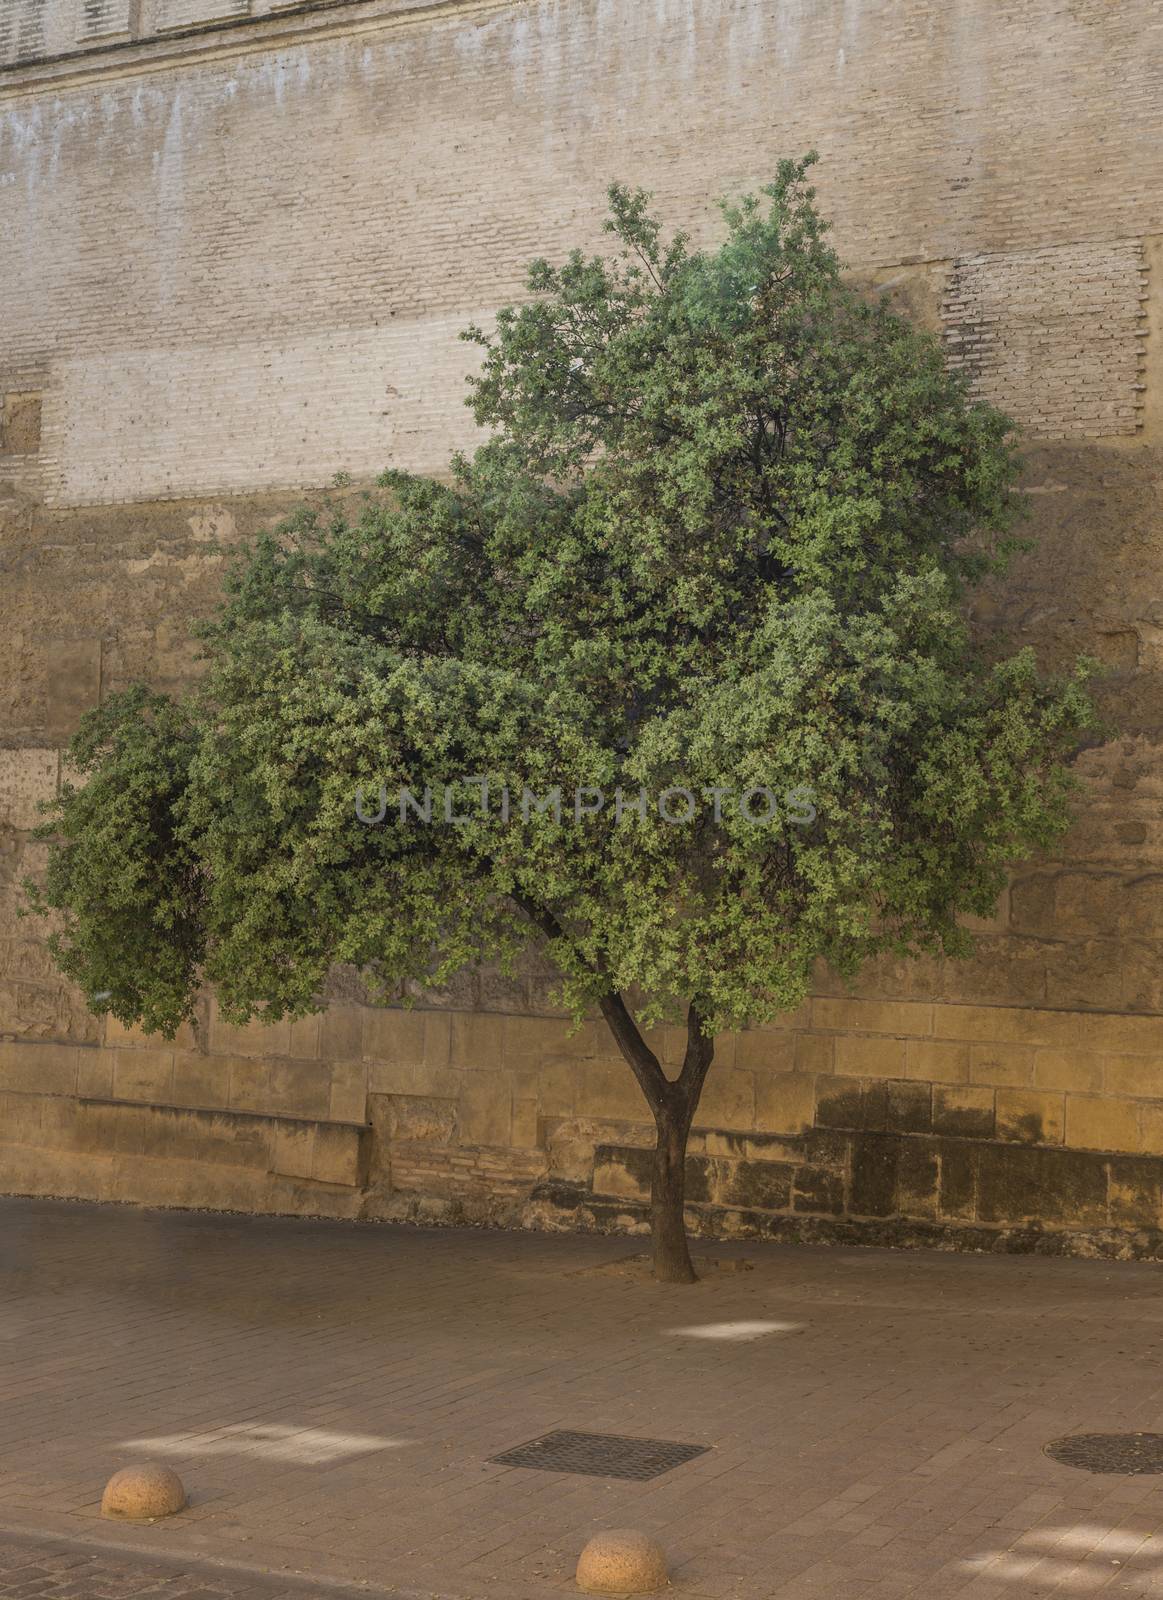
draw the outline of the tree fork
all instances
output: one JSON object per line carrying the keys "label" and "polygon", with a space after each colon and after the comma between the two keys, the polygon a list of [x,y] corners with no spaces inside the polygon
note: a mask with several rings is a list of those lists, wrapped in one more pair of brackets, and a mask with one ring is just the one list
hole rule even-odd
{"label": "tree fork", "polygon": [[656,1281],[688,1284],[697,1281],[690,1256],[684,1218],[686,1148],[690,1130],[714,1050],[714,1040],[705,1033],[701,1014],[693,1004],[688,1011],[688,1039],[679,1078],[668,1080],[658,1060],[647,1045],[619,995],[614,994],[602,999],[601,1008],[621,1051],[634,1072],[654,1116],[657,1133],[652,1172],[651,1197],[652,1263]]}

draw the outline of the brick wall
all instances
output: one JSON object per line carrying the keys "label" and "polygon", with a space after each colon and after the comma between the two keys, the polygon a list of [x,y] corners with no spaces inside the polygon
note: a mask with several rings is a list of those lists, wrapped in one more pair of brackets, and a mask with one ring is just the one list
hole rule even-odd
{"label": "brick wall", "polygon": [[954,8],[910,0],[808,8],[788,0],[445,0],[353,0],[324,7],[241,0],[0,0],[0,1129],[0,1189],[354,1215],[468,1216],[551,1225],[641,1227],[646,1124],[636,1088],[598,1023],[571,1035],[549,1006],[547,974],[473,975],[422,1012],[375,1012],[342,974],[326,1016],[276,1031],[225,1029],[211,1007],[173,1047],[126,1035],[88,1015],[47,963],[41,927],[16,919],[19,880],[41,857],[28,832],[59,779],[62,748],[84,708],[136,678],[175,689],[194,668],[187,622],[211,608],[228,551],[343,469],[361,480],[390,464],[437,470],[474,432],[459,399],[470,353],[455,333],[517,292],[527,257],[599,242],[603,184],[616,177],[653,187],[667,217],[706,235],[714,196],[764,181],[781,155],[820,149],[819,187],[855,279],[946,337],[950,358],[1023,426],[1036,548],[975,601],[976,622],[1059,661],[1087,649],[1110,668],[1103,692],[1115,734],[1080,760],[1081,816],[1057,855],[1021,866],[969,962],[870,967],[852,995],[822,972],[811,1005],[783,1026],[721,1041],[691,1150],[692,1223],[713,1230],[1154,1251],[1163,1210],[1163,558],[1160,500],[1163,388],[1154,347],[1163,332],[1163,13],[1149,0],[968,0]]}

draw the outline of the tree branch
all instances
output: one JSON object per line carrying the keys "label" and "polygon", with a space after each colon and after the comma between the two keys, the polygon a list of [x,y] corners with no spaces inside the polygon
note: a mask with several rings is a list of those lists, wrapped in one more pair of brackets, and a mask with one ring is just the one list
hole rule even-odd
{"label": "tree branch", "polygon": [[599,999],[599,1006],[621,1052],[633,1071],[652,1111],[656,1115],[665,1102],[671,1087],[657,1057],[647,1046],[638,1027],[618,993],[611,991]]}
{"label": "tree branch", "polygon": [[[630,1066],[653,1113],[657,1114],[672,1087],[667,1078],[657,1057],[646,1044],[638,1027],[619,993],[611,987],[599,999],[599,1007],[624,1058]],[[510,890],[510,897],[533,923],[550,939],[569,939],[553,913],[520,891]],[[598,976],[605,978],[606,974],[600,962],[593,969]]]}
{"label": "tree branch", "polygon": [[688,1038],[682,1068],[677,1082],[679,1090],[692,1115],[697,1103],[698,1097],[714,1054],[714,1038],[706,1033],[703,1015],[693,1002],[688,1009]]}

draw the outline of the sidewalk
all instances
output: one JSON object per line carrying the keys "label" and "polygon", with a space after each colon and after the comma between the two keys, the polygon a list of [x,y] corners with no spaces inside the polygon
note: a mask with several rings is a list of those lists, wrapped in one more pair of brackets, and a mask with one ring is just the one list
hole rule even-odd
{"label": "sidewalk", "polygon": [[[634,1525],[658,1537],[669,1553],[676,1600],[825,1600],[1163,1593],[1163,1477],[1094,1476],[1048,1460],[1041,1447],[1064,1433],[1163,1431],[1163,1266],[759,1245],[707,1247],[727,1267],[746,1259],[753,1271],[715,1270],[693,1289],[658,1287],[625,1259],[642,1248],[636,1240],[367,1226],[0,1200],[0,1596],[346,1594],[353,1584],[450,1600],[542,1600],[570,1593],[576,1555],[593,1530]],[[491,1465],[489,1458],[557,1428],[709,1445],[704,1455],[646,1482]],[[177,1468],[192,1498],[188,1512],[150,1528],[103,1522],[97,1511],[103,1481],[122,1464],[153,1456]],[[21,1581],[39,1532],[60,1560],[104,1552],[72,1590],[59,1571]],[[157,1558],[155,1587],[141,1588],[142,1563]]]}

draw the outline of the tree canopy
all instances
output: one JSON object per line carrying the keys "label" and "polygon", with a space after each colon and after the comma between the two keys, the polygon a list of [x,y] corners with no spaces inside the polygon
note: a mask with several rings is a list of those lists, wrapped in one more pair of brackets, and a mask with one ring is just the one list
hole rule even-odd
{"label": "tree canopy", "polygon": [[65,785],[49,830],[55,841],[39,903],[63,914],[53,954],[99,1010],[170,1033],[209,983],[228,1018],[315,1009],[334,963],[358,965],[384,1000],[481,960],[510,964],[531,941],[546,947],[575,1016],[600,1005],[633,1066],[642,1022],[681,1014],[695,1042],[798,1004],[820,959],[847,975],[878,952],[964,954],[963,914],[991,911],[1010,860],[1050,842],[1068,822],[1068,759],[1090,717],[1083,665],[1068,681],[1043,681],[1031,651],[991,660],[974,644],[963,615],[966,588],[1006,563],[1020,509],[1011,424],[947,368],[938,341],[847,286],[806,178],[811,159],[781,164],[773,184],[724,210],[724,242],[706,251],[664,234],[641,191],[610,189],[609,254],[531,264],[525,301],[467,335],[483,352],[469,401],[488,439],[441,480],[389,470],[355,510],[302,511],[240,555],[222,609],[203,629],[206,677],[179,703],[137,687],[88,715],[71,753],[84,781]]}

